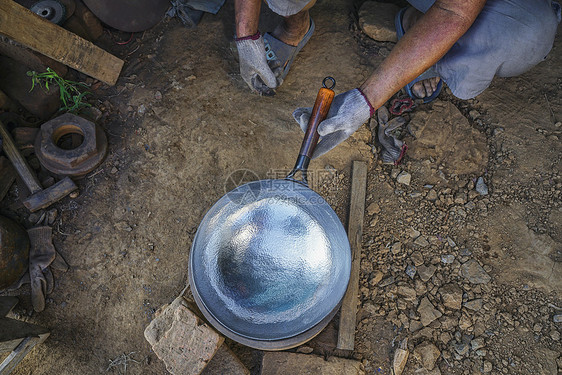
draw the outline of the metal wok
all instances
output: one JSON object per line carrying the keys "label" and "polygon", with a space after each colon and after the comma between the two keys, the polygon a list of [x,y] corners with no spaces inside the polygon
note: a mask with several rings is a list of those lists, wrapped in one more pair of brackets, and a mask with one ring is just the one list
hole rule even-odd
{"label": "metal wok", "polygon": [[[299,345],[315,336],[327,325],[336,312],[345,293],[350,276],[351,251],[345,230],[334,211],[322,197],[307,187],[307,170],[313,150],[318,140],[317,126],[327,115],[334,93],[332,89],[336,82],[328,76],[319,92],[295,167],[286,179],[254,181],[238,187],[224,196],[207,212],[198,229],[192,245],[189,266],[190,285],[198,307],[213,326],[229,338],[251,347],[268,350],[282,350]],[[298,172],[302,173],[301,182],[293,179]],[[332,80],[332,87],[325,87],[327,80]]]}

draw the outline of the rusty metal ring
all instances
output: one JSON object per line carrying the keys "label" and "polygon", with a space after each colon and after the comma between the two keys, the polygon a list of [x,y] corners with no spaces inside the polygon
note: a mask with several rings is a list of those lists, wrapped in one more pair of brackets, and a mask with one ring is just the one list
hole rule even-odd
{"label": "rusty metal ring", "polygon": [[[101,164],[107,153],[107,138],[102,128],[90,121],[78,116],[67,113],[47,122],[42,125],[39,133],[35,141],[35,149],[36,155],[42,165],[49,171],[57,175],[62,176],[80,177],[85,175],[93,170]],[[61,148],[58,144],[61,139],[67,135],[81,137],[81,142],[79,141],[69,149]]]}

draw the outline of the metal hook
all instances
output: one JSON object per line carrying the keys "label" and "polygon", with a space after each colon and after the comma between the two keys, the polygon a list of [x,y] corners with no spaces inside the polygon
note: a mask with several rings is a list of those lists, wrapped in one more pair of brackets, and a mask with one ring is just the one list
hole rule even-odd
{"label": "metal hook", "polygon": [[[325,88],[332,89],[335,87],[336,83],[335,79],[333,77],[329,76],[326,76],[322,82],[322,86]],[[331,81],[331,86],[329,87],[328,88],[326,83],[327,81]]]}

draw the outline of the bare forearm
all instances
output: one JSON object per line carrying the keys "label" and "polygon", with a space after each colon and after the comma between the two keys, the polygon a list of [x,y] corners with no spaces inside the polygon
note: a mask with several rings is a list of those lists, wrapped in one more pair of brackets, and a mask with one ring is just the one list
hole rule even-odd
{"label": "bare forearm", "polygon": [[480,12],[486,0],[454,1],[455,0],[443,1],[437,0],[435,4],[420,18],[396,45],[389,55],[376,70],[360,87],[374,108],[379,108],[393,95],[404,86],[437,62],[470,27]]}
{"label": "bare forearm", "polygon": [[260,8],[262,0],[235,0],[235,12],[236,34],[239,38],[255,34],[258,30]]}

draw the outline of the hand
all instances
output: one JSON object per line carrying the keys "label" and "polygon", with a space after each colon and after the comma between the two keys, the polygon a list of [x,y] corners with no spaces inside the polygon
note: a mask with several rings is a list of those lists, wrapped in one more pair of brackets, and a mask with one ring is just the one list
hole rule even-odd
{"label": "hand", "polygon": [[[354,89],[338,95],[337,94],[333,101],[326,119],[319,124],[318,131],[321,138],[314,151],[312,158],[320,156],[331,150],[346,139],[368,120],[375,111],[359,89]],[[312,108],[298,108],[293,112],[293,116],[300,126],[304,133],[306,131]]]}
{"label": "hand", "polygon": [[278,85],[277,79],[274,73],[268,64],[266,57],[266,53],[262,36],[258,33],[253,37],[246,37],[236,41],[239,57],[240,68],[241,76],[251,89],[261,95],[271,96],[275,94],[274,90]]}

